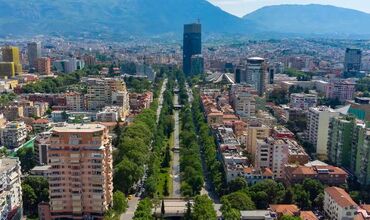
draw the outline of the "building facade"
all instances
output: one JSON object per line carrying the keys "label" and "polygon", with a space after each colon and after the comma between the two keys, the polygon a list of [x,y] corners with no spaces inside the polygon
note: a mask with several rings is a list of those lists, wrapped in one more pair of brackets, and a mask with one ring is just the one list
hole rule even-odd
{"label": "building facade", "polygon": [[359,49],[347,48],[345,52],[344,69],[345,72],[358,72],[361,70],[362,58],[362,51]]}
{"label": "building facade", "polygon": [[20,52],[18,47],[14,47],[8,46],[2,48],[3,60],[3,62],[13,62],[14,66],[15,73],[18,75],[21,75],[23,71],[22,68],[22,66],[20,58]]}
{"label": "building facade", "polygon": [[21,169],[19,161],[17,158],[0,158],[0,205],[0,219],[5,219],[13,220],[22,219],[22,200],[21,177]]}
{"label": "building facade", "polygon": [[184,26],[183,43],[183,71],[186,75],[190,75],[192,72],[192,63],[191,63],[193,55],[198,55],[202,54],[202,47],[201,28],[201,24],[197,23],[192,23],[194,24],[185,24]]}
{"label": "building facade", "polygon": [[1,141],[2,145],[9,149],[12,149],[17,148],[26,142],[27,135],[27,131],[26,124],[23,122],[12,121],[14,122],[8,122],[5,127],[1,129]]}
{"label": "building facade", "polygon": [[318,102],[318,99],[316,94],[295,93],[294,94],[293,92],[290,96],[290,104],[289,104],[291,108],[297,108],[303,110],[307,110],[312,107],[316,107]]}
{"label": "building facade", "polygon": [[327,150],[328,139],[329,131],[329,127],[330,119],[334,117],[339,116],[339,113],[328,107],[324,106],[317,107],[311,107],[308,112],[307,119],[307,123],[308,141],[313,145],[316,150],[317,156],[321,159],[326,159],[328,155]]}
{"label": "building facade", "polygon": [[38,59],[41,58],[41,42],[31,42],[27,44],[28,54],[27,52],[29,64],[30,69],[32,68],[36,68],[37,70],[38,64]]}
{"label": "building facade", "polygon": [[36,69],[38,73],[45,75],[50,75],[51,73],[51,62],[50,58],[46,57],[42,57],[37,59],[37,64]]}
{"label": "building facade", "polygon": [[332,220],[353,220],[356,214],[356,213],[358,206],[352,199],[350,196],[344,189],[336,187],[327,187],[324,191],[324,210],[327,217]]}
{"label": "building facade", "polygon": [[108,130],[105,126],[97,124],[74,125],[70,124],[65,126],[53,128],[51,132],[50,143],[48,150],[48,165],[51,166],[49,174],[50,214],[52,219],[59,219],[63,218],[74,219],[84,219],[88,218],[97,219],[103,219],[103,215],[112,203],[113,182],[112,181],[112,151],[111,138],[108,134]]}

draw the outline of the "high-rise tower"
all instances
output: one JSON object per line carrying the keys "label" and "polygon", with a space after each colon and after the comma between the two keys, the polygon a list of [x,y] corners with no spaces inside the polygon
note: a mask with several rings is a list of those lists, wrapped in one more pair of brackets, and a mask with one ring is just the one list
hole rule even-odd
{"label": "high-rise tower", "polygon": [[201,32],[201,24],[197,23],[192,23],[194,24],[186,24],[184,25],[183,46],[183,70],[185,74],[185,75],[189,75],[192,73],[191,68],[192,70],[191,60],[193,55],[198,55],[202,53]]}

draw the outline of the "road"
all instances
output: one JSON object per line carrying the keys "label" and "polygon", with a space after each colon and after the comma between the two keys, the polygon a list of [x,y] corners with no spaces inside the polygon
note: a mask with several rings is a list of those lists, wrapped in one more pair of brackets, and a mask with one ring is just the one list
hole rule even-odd
{"label": "road", "polygon": [[163,82],[162,87],[160,93],[160,95],[158,99],[158,106],[156,114],[157,119],[156,120],[157,124],[158,124],[161,111],[163,104],[163,94],[166,88],[166,86],[168,81],[167,77]]}
{"label": "road", "polygon": [[[181,196],[180,188],[181,184],[180,179],[180,171],[179,156],[179,152],[178,150],[174,150],[173,152],[172,169],[172,174],[173,186],[172,197],[176,198],[180,198]],[[174,130],[174,144],[173,149],[178,149],[179,149],[179,112],[178,110],[174,110],[174,119],[175,123]],[[174,96],[174,105],[178,105],[178,96],[176,93]]]}
{"label": "road", "polygon": [[[140,200],[140,197],[133,196],[131,200],[128,201],[128,207],[127,211],[120,216],[120,220],[129,220],[133,219],[134,215],[134,213],[137,207]],[[157,120],[156,119],[157,124],[158,124],[160,113],[162,108],[163,100],[163,94],[166,88],[167,82],[168,82],[167,77],[163,82],[159,97],[158,100],[157,116],[156,114]],[[142,179],[141,182],[144,182],[144,179]]]}

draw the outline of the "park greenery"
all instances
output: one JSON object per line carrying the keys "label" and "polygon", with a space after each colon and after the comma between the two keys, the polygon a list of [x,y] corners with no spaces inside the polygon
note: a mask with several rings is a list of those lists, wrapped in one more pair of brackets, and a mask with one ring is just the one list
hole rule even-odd
{"label": "park greenery", "polygon": [[178,83],[179,91],[179,103],[184,105],[180,115],[181,119],[180,138],[180,165],[181,187],[181,192],[184,196],[191,197],[195,196],[199,194],[202,188],[204,182],[202,168],[200,153],[200,149],[197,137],[196,129],[194,121],[192,109],[188,101],[188,97],[185,84],[185,78],[181,71],[176,74]]}
{"label": "park greenery", "polygon": [[156,110],[158,105],[155,101],[149,109],[143,110],[140,114],[136,116],[132,124],[124,128],[121,135],[120,140],[117,146],[117,152],[115,153],[114,166],[114,188],[119,190],[125,193],[129,193],[134,184],[139,181],[144,174],[144,166],[149,161],[150,155],[150,146],[155,129],[156,123]]}
{"label": "park greenery", "polygon": [[287,68],[284,72],[284,74],[286,74],[290,77],[297,77],[297,80],[300,81],[309,81],[311,80],[313,75],[312,73],[300,71],[293,68]]}
{"label": "park greenery", "polygon": [[149,80],[145,78],[138,78],[130,76],[131,77],[125,77],[125,82],[127,87],[130,92],[138,93],[142,93],[150,90],[151,88],[151,84]]}
{"label": "park greenery", "polygon": [[249,186],[248,185],[243,178],[237,178],[229,183],[228,186],[229,193],[225,195],[221,198],[222,207],[221,210],[224,216],[235,216],[236,209],[239,211],[244,210],[267,209],[270,204],[295,204],[303,210],[310,210],[318,208],[322,208],[324,196],[324,185],[317,180],[311,179],[306,179],[301,183],[285,187],[284,185],[273,180],[266,180],[258,182],[256,184]]}
{"label": "park greenery", "polygon": [[170,170],[171,152],[170,147],[172,135],[174,127],[174,122],[172,114],[173,102],[173,96],[172,92],[174,85],[174,80],[169,79],[165,90],[163,96],[163,100],[162,107],[159,118],[154,137],[153,144],[152,153],[150,159],[151,163],[148,164],[148,178],[145,183],[145,187],[147,196],[152,197],[158,197],[169,196],[171,180],[170,179]]}
{"label": "park greenery", "polygon": [[212,200],[209,199],[208,196],[204,195],[199,195],[195,197],[194,202],[193,209],[191,215],[191,219],[194,220],[206,220],[217,219],[216,211],[214,209]]}
{"label": "park greenery", "polygon": [[8,103],[13,101],[16,97],[16,94],[12,93],[2,93],[0,96],[0,106],[4,106],[8,104]]}
{"label": "park greenery", "polygon": [[217,159],[217,148],[214,137],[207,123],[204,115],[202,112],[200,97],[199,91],[194,89],[193,92],[194,96],[194,100],[192,106],[193,117],[197,132],[199,136],[199,141],[205,162],[207,173],[209,173],[209,177],[213,186],[213,187],[218,194],[221,195],[224,193],[225,184],[225,177],[222,165]]}
{"label": "park greenery", "polygon": [[98,75],[99,73],[99,67],[97,66],[91,66],[87,67],[83,68],[85,69],[80,70],[67,74],[58,75],[57,77],[51,77],[42,79],[37,81],[33,83],[30,83],[22,87],[22,93],[58,93],[67,91],[71,86],[75,85],[79,85],[81,78],[87,76],[94,75]]}

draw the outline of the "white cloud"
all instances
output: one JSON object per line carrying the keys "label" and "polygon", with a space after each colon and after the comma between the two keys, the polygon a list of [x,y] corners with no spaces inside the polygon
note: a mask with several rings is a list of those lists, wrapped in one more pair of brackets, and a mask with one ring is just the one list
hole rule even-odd
{"label": "white cloud", "polygon": [[242,16],[264,6],[270,5],[287,4],[311,4],[309,3],[332,5],[359,10],[370,13],[370,5],[369,0],[207,0],[210,2],[220,7],[224,10],[228,12],[238,16]]}

